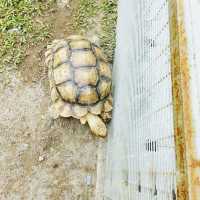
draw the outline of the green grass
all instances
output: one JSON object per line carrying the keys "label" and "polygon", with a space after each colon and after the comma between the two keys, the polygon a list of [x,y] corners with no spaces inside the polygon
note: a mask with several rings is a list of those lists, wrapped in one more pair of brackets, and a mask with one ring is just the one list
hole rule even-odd
{"label": "green grass", "polygon": [[25,56],[25,52],[28,47],[37,43],[43,40],[49,36],[49,27],[40,21],[34,20],[43,14],[49,7],[54,1],[42,1],[37,0],[33,1],[29,0],[0,0],[0,59],[0,71],[2,71],[7,67],[11,66],[16,67],[22,62]]}
{"label": "green grass", "polygon": [[111,62],[113,59],[115,46],[116,44],[116,32],[115,27],[116,29],[117,13],[117,1],[115,0],[102,0],[102,2],[100,6],[100,9],[103,14],[103,18],[101,23],[102,27],[102,32],[100,36],[101,42],[102,40],[101,45],[108,57]]}
{"label": "green grass", "polygon": [[[50,36],[50,25],[42,22],[42,20],[36,20],[41,16],[45,13],[44,12],[51,8],[55,0],[0,0],[0,73],[6,69],[17,67],[24,59],[26,55],[26,50],[31,46],[37,44]],[[101,45],[105,52],[108,56],[110,61],[112,61],[115,44],[115,27],[117,15],[116,9],[117,5],[116,0],[77,0],[77,5],[75,10],[73,14],[73,18],[74,30],[76,30],[80,33],[86,33],[89,29],[94,28],[95,24],[94,22],[97,15],[101,16],[101,30],[99,34],[100,40]]]}
{"label": "green grass", "polygon": [[112,62],[114,53],[115,46],[116,32],[115,32],[117,17],[117,0],[103,0],[99,1],[95,0],[79,0],[78,3],[78,8],[76,8],[73,15],[74,15],[74,29],[79,31],[79,33],[83,34],[87,32],[89,30],[95,28],[95,24],[94,21],[96,16],[102,16],[100,22],[101,20],[101,30],[99,34],[101,46],[111,62]]}
{"label": "green grass", "polygon": [[89,29],[93,26],[93,18],[97,15],[98,11],[98,5],[96,1],[97,0],[78,0],[77,3],[78,6],[76,8],[74,14],[73,12],[74,21],[73,25],[75,30],[77,30],[82,33],[86,33],[84,32]]}

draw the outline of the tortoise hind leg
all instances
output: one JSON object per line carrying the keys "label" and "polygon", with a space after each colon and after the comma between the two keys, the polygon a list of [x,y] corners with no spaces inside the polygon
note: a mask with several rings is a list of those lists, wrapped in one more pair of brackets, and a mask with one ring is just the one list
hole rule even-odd
{"label": "tortoise hind leg", "polygon": [[111,120],[112,116],[113,103],[113,99],[111,95],[110,95],[106,101],[104,103],[103,109],[101,115],[100,115],[104,122],[109,122]]}
{"label": "tortoise hind leg", "polygon": [[87,121],[92,132],[94,134],[97,136],[104,137],[106,137],[107,133],[107,129],[105,124],[99,116],[91,114],[92,113],[88,113],[86,116]]}

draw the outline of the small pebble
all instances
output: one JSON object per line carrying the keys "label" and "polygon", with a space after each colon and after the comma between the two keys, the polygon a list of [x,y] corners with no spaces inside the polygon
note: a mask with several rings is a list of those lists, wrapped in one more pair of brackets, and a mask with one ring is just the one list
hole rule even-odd
{"label": "small pebble", "polygon": [[19,147],[19,151],[21,152],[22,151],[26,151],[28,149],[29,145],[27,144],[21,144]]}
{"label": "small pebble", "polygon": [[88,186],[92,184],[92,179],[91,175],[87,175],[85,178],[85,182],[87,186],[88,184]]}
{"label": "small pebble", "polygon": [[58,164],[54,164],[53,167],[54,169],[59,167],[59,165]]}
{"label": "small pebble", "polygon": [[62,8],[69,7],[69,0],[57,0],[57,3],[58,7]]}
{"label": "small pebble", "polygon": [[38,158],[39,162],[40,162],[44,161],[45,157],[43,156],[39,156],[39,160]]}
{"label": "small pebble", "polygon": [[20,31],[20,29],[18,28],[14,28],[9,30],[8,29],[8,33],[16,33],[14,32],[19,33]]}

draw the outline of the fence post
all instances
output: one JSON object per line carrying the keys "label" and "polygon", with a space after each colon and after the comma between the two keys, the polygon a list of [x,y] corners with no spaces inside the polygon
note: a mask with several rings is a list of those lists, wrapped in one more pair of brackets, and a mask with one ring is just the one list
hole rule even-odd
{"label": "fence post", "polygon": [[171,45],[170,43],[171,51],[171,63],[172,81],[173,103],[174,126],[175,136],[176,153],[177,177],[177,200],[200,200],[200,195],[199,190],[196,186],[200,187],[200,178],[195,168],[200,168],[200,163],[196,160],[195,151],[195,132],[193,119],[192,106],[192,98],[190,88],[190,80],[191,76],[189,59],[188,50],[188,40],[186,32],[184,12],[185,10],[184,4],[184,0],[170,0],[169,6],[170,18],[170,23]]}

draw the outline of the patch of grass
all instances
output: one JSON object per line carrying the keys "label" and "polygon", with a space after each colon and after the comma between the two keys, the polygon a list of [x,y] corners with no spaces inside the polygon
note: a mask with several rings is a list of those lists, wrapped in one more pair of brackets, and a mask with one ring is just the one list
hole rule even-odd
{"label": "patch of grass", "polygon": [[96,26],[95,19],[96,21],[99,16],[101,25],[100,23],[101,30],[99,34],[101,46],[106,54],[107,54],[109,61],[111,61],[112,63],[115,48],[116,30],[115,32],[117,17],[117,0],[103,0],[99,1],[95,0],[79,0],[78,5],[73,15],[74,17],[74,29],[79,32],[79,33],[84,34],[89,30],[91,29],[95,29],[95,24]]}
{"label": "patch of grass", "polygon": [[102,2],[100,6],[100,9],[103,14],[103,17],[101,23],[102,29],[102,33],[100,36],[101,41],[101,45],[104,50],[104,51],[108,56],[109,60],[111,61],[113,60],[115,45],[116,47],[116,31],[117,13],[117,0],[102,0]]}
{"label": "patch of grass", "polygon": [[76,9],[75,10],[73,17],[74,17],[74,21],[73,25],[75,30],[77,30],[82,33],[89,29],[93,26],[93,18],[97,15],[98,11],[98,5],[96,1],[97,0],[78,0],[77,3],[78,5]]}
{"label": "patch of grass", "polygon": [[54,1],[53,0],[47,1],[37,0],[33,1],[29,0],[1,0],[0,3],[0,63],[0,71],[6,67],[12,66],[18,66],[23,60],[25,56],[25,52],[28,47],[37,43],[43,40],[49,36],[49,29],[48,25],[43,24],[41,21],[37,20],[37,17],[41,16],[50,6]]}

